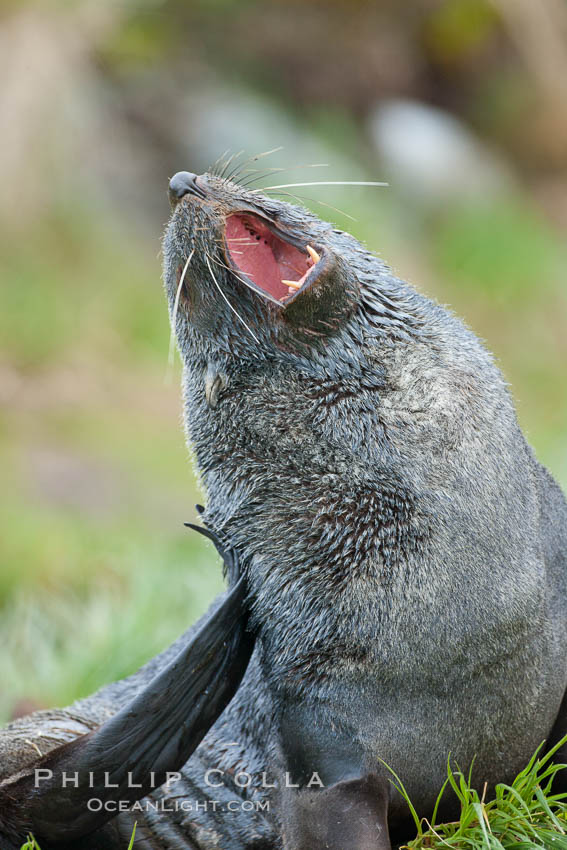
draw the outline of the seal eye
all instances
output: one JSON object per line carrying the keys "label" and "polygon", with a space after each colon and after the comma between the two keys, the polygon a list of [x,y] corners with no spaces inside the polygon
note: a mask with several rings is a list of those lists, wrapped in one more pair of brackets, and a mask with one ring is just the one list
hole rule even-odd
{"label": "seal eye", "polygon": [[272,299],[283,303],[303,287],[310,272],[319,261],[320,257],[316,250],[310,246],[306,246],[305,252],[276,235],[261,218],[250,214],[232,214],[226,218],[226,242],[231,261],[238,271],[245,275],[259,290],[269,295]]}

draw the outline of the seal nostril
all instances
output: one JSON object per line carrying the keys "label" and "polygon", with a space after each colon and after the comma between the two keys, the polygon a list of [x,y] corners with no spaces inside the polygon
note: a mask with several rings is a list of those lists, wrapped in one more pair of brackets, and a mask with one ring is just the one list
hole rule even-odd
{"label": "seal nostril", "polygon": [[184,171],[179,171],[171,179],[169,183],[168,193],[171,204],[174,205],[186,195],[191,194],[204,198],[205,194],[197,182],[197,175]]}

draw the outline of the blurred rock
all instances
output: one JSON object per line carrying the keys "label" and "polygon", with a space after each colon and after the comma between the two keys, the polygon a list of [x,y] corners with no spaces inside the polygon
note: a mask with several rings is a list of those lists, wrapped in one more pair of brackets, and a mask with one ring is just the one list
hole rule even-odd
{"label": "blurred rock", "polygon": [[[111,209],[119,213],[128,206],[135,212],[157,194],[155,160],[147,139],[136,135],[125,114],[118,92],[109,87],[93,60],[97,43],[120,22],[120,9],[104,4],[83,3],[68,12],[52,8],[22,8],[3,20],[0,29],[0,72],[3,84],[0,93],[0,113],[3,123],[3,155],[0,161],[0,179],[3,189],[0,198],[0,216],[5,227],[26,228],[58,207],[80,199],[103,215]],[[161,183],[163,193],[161,217],[166,209],[164,177]]]}
{"label": "blurred rock", "polygon": [[452,115],[438,108],[414,100],[392,99],[379,102],[368,120],[372,141],[383,162],[385,179],[390,180],[394,188],[411,193],[412,198],[420,198],[425,205],[436,207],[450,202],[495,196],[506,190],[513,182],[512,174],[506,164],[474,135],[465,125]]}

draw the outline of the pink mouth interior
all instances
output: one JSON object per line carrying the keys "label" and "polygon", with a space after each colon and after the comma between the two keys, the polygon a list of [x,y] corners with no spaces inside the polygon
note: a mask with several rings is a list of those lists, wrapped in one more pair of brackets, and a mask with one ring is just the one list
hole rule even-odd
{"label": "pink mouth interior", "polygon": [[232,214],[226,218],[226,241],[231,260],[236,268],[247,276],[255,284],[276,299],[282,301],[295,292],[296,288],[287,286],[282,280],[289,280],[303,285],[309,272],[313,267],[313,260],[295,247],[274,235],[261,219],[249,214]]}

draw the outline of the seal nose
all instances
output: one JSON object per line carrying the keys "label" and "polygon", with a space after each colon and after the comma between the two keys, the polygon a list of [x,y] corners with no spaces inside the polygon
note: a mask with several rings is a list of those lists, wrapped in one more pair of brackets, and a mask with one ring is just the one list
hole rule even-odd
{"label": "seal nose", "polygon": [[173,206],[187,194],[192,194],[204,198],[205,194],[197,182],[197,175],[186,171],[179,171],[171,179],[169,183],[168,193],[170,202]]}

